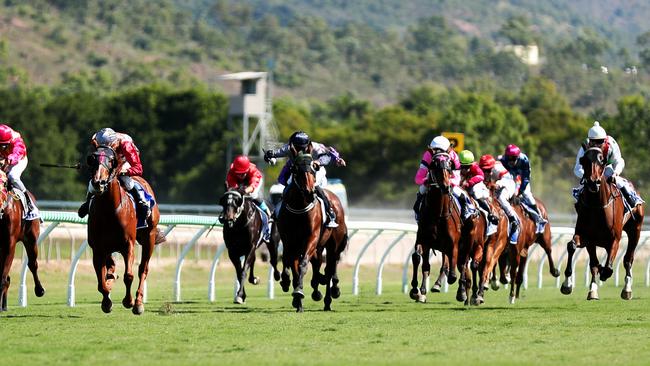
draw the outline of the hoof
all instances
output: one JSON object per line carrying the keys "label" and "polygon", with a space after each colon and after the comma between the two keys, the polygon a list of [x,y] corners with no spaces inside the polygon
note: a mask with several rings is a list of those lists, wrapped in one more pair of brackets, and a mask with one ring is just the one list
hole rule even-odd
{"label": "hoof", "polygon": [[623,290],[621,293],[621,298],[624,300],[631,300],[632,298],[632,293],[631,291],[627,291]]}
{"label": "hoof", "polygon": [[301,306],[299,307],[297,307],[296,310],[297,313],[303,313],[304,311],[303,307]]}
{"label": "hoof", "polygon": [[303,299],[305,297],[303,292],[302,289],[297,289],[293,291],[292,295],[294,298],[295,300],[296,298]]}
{"label": "hoof", "polygon": [[34,291],[36,296],[39,297],[43,297],[45,293],[45,289],[41,286],[37,286],[39,287],[35,287]]}
{"label": "hoof", "polygon": [[556,268],[552,271],[551,272],[552,276],[556,278],[560,276],[560,271]]}
{"label": "hoof", "polygon": [[587,298],[587,300],[599,300],[599,297],[597,292],[595,291],[589,291]]}
{"label": "hoof", "polygon": [[142,315],[144,311],[144,305],[140,303],[140,304],[133,306],[132,311],[133,314],[136,315]]}
{"label": "hoof", "polygon": [[420,303],[425,303],[427,302],[427,298],[426,295],[420,294],[422,295],[417,296],[417,297],[416,301]]}
{"label": "hoof", "polygon": [[252,278],[249,278],[249,283],[253,284],[254,285],[258,285],[260,281],[259,279],[260,278],[256,276]]}
{"label": "hoof", "polygon": [[417,301],[419,294],[419,289],[415,288],[412,288],[409,294],[410,298]]}
{"label": "hoof", "polygon": [[294,295],[292,302],[292,306],[295,308],[297,312],[303,312],[302,299],[302,297],[296,296]]}
{"label": "hoof", "polygon": [[609,267],[602,267],[600,271],[600,280],[604,282],[605,281],[612,276],[613,272],[613,269]]}
{"label": "hoof", "polygon": [[463,302],[467,301],[467,296],[464,290],[462,291],[457,292],[456,299],[459,302]]}
{"label": "hoof", "polygon": [[328,280],[325,275],[319,274],[319,278],[318,281],[319,285],[327,286],[326,285],[328,284]]}
{"label": "hoof", "polygon": [[438,283],[436,283],[432,286],[431,291],[433,293],[440,293],[441,291],[441,285]]}
{"label": "hoof", "polygon": [[486,283],[483,284],[483,289],[484,291],[488,291],[490,289],[490,285]]}
{"label": "hoof", "polygon": [[573,287],[569,286],[566,286],[563,284],[560,289],[561,293],[565,295],[568,295],[572,293],[572,291]]}
{"label": "hoof", "polygon": [[102,300],[101,308],[104,313],[110,313],[112,310],[112,302],[109,298]]}
{"label": "hoof", "polygon": [[499,290],[500,286],[498,281],[494,280],[492,281],[490,281],[490,288],[495,291]]}
{"label": "hoof", "polygon": [[456,274],[454,273],[450,273],[447,279],[447,283],[450,285],[454,284],[456,282],[457,278]]}
{"label": "hoof", "polygon": [[290,287],[290,282],[288,279],[286,282],[282,281],[280,283],[281,287],[283,292],[288,292]]}
{"label": "hoof", "polygon": [[132,298],[124,298],[122,302],[123,306],[128,309],[133,307],[134,306],[134,302]]}
{"label": "hoof", "polygon": [[328,304],[327,306],[326,304],[323,310],[326,311],[332,311],[331,306]]}
{"label": "hoof", "polygon": [[281,275],[279,271],[274,271],[274,275],[273,273],[274,279],[275,281],[279,281],[281,279]]}
{"label": "hoof", "polygon": [[340,288],[337,286],[331,288],[331,294],[332,298],[336,299],[340,297],[341,293]]}
{"label": "hoof", "polygon": [[475,306],[481,305],[480,304],[480,303],[478,299],[478,297],[472,296],[470,301],[470,305]]}
{"label": "hoof", "polygon": [[245,302],[244,298],[240,296],[236,296],[234,300],[235,305],[236,304],[241,304],[239,305],[245,304]]}
{"label": "hoof", "polygon": [[321,300],[322,300],[323,297],[321,292],[319,291],[313,291],[311,295],[312,300],[317,302]]}
{"label": "hoof", "polygon": [[513,296],[509,296],[509,304],[514,305],[516,300],[517,299]]}

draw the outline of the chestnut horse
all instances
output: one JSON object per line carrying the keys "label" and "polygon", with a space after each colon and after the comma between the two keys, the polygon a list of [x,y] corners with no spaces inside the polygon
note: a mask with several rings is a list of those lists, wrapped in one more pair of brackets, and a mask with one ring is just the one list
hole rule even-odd
{"label": "chestnut horse", "polygon": [[[136,229],[136,211],[129,194],[121,185],[117,176],[121,169],[115,151],[109,147],[100,146],[93,154],[89,160],[93,172],[91,183],[96,192],[89,209],[88,226],[88,242],[93,251],[93,265],[96,273],[98,284],[98,290],[103,296],[101,307],[106,314],[112,311],[112,304],[110,294],[115,277],[115,264],[111,255],[115,252],[119,252],[123,257],[125,265],[124,281],[126,288],[126,294],[122,301],[124,308],[132,308],[133,314],[140,315],[144,312],[143,297],[144,285],[148,272],[148,265],[156,243],[165,240],[159,236],[158,228],[159,214],[157,205],[152,207],[151,214],[146,220],[147,228]],[[139,283],[134,300],[131,294],[131,287],[133,280],[133,266],[135,255],[135,248],[136,238],[142,247],[142,253],[138,271]],[[153,191],[147,182],[141,177],[131,177],[137,181],[153,198]]]}
{"label": "chestnut horse", "polygon": [[[39,220],[23,220],[24,207],[16,194],[7,190],[7,177],[4,170],[0,170],[0,260],[0,265],[2,265],[2,275],[0,283],[0,312],[7,310],[7,301],[8,291],[10,284],[10,278],[9,274],[14,257],[17,242],[22,241],[27,253],[28,261],[28,266],[33,276],[35,285],[34,289],[36,296],[41,297],[45,294],[45,290],[42,285],[37,273],[38,267],[37,259],[38,253],[37,240],[40,234],[40,225]],[[32,202],[36,202],[34,196],[30,192]]]}
{"label": "chestnut horse", "polygon": [[[644,214],[644,209],[643,205],[636,206],[629,215],[624,213],[624,200],[613,179],[607,179],[603,174],[606,161],[601,149],[597,147],[587,148],[584,155],[579,161],[585,171],[582,180],[584,187],[580,193],[576,207],[578,215],[573,238],[567,245],[568,255],[564,281],[561,288],[562,294],[570,294],[573,288],[572,273],[573,256],[577,247],[586,247],[589,257],[589,264],[592,276],[587,300],[599,300],[596,278],[598,274],[601,281],[607,280],[613,273],[612,265],[618,251],[623,230],[627,233],[628,243],[623,261],[626,272],[625,285],[621,293],[621,299],[628,300],[632,298],[632,275],[631,271],[634,259],[634,253],[639,240]],[[597,246],[604,248],[607,252],[607,256],[604,266],[600,265],[596,250]]]}
{"label": "chestnut horse", "polygon": [[[520,295],[520,288],[523,282],[523,277],[528,255],[528,250],[534,243],[538,243],[546,253],[548,259],[550,274],[554,277],[559,277],[559,271],[555,266],[552,256],[551,225],[549,221],[545,226],[544,231],[538,234],[536,233],[537,227],[536,223],[523,206],[519,199],[515,198],[511,202],[520,222],[519,236],[516,244],[508,244],[509,264],[511,283],[509,300],[512,305]],[[545,205],[537,198],[536,203],[542,216],[548,221],[548,214]]]}
{"label": "chestnut horse", "polygon": [[[254,276],[255,251],[264,241],[269,251],[271,264],[274,270],[274,277],[276,281],[280,279],[280,273],[277,268],[277,249],[279,242],[279,235],[274,224],[269,243],[261,239],[263,223],[260,210],[256,208],[255,204],[243,189],[232,189],[225,192],[220,199],[220,204],[223,208],[223,236],[229,257],[235,268],[239,288],[235,296],[234,303],[244,304],[246,299],[246,293],[244,288],[245,278],[249,269],[248,282],[254,285],[259,284],[259,277]],[[246,257],[242,266],[241,256]]]}
{"label": "chestnut horse", "polygon": [[[288,186],[283,198],[283,202],[278,219],[278,228],[283,244],[283,268],[281,284],[284,292],[288,291],[290,282],[288,268],[291,268],[293,290],[292,294],[293,298],[292,304],[298,313],[303,311],[303,279],[306,273],[308,263],[312,264],[313,275],[311,281],[313,300],[318,301],[323,297],[318,288],[319,284],[326,285],[326,292],[324,302],[324,311],[330,311],[332,299],[340,297],[340,289],[338,285],[337,267],[340,256],[347,246],[348,236],[343,208],[340,201],[336,195],[328,190],[324,190],[336,215],[337,228],[329,228],[324,225],[322,204],[315,196],[315,176],[318,165],[313,161],[310,145],[303,154],[292,149],[293,163],[291,169],[292,182]],[[319,272],[323,259],[323,250],[325,250],[326,265],[324,275]]]}
{"label": "chestnut horse", "polygon": [[[438,250],[449,259],[447,283],[452,285],[458,279],[455,270],[457,266],[463,277],[464,269],[458,261],[459,244],[461,236],[461,219],[459,209],[453,201],[450,181],[450,177],[452,169],[451,160],[447,153],[437,153],[432,158],[429,168],[429,183],[420,212],[414,252],[412,256],[413,272],[411,284],[410,297],[419,302],[426,302],[426,296],[427,290],[426,285],[430,270],[429,256],[430,250]],[[422,284],[418,289],[418,268],[422,259]]]}

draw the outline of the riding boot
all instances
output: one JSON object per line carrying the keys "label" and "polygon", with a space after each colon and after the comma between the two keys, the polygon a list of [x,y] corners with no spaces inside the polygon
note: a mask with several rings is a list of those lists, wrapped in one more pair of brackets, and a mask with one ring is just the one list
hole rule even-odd
{"label": "riding boot", "polygon": [[542,215],[540,211],[538,206],[535,204],[530,205],[530,207],[536,212],[532,215],[535,216],[534,220],[536,223],[536,234],[542,233],[544,230],[545,225],[549,222]]}
{"label": "riding boot", "polygon": [[498,217],[493,214],[491,208],[486,199],[477,199],[478,204],[488,213],[487,217],[489,222],[495,225],[498,224]]}
{"label": "riding boot", "polygon": [[93,196],[93,194],[89,192],[88,192],[85,200],[82,204],[78,210],[78,217],[83,218],[88,214],[89,210],[90,203]]}
{"label": "riding boot", "polygon": [[467,221],[474,217],[476,214],[476,209],[472,204],[469,197],[465,194],[461,194],[461,199],[459,200],[461,203],[461,212],[463,221]]}
{"label": "riding boot", "polygon": [[149,217],[151,213],[150,210],[149,203],[144,200],[141,196],[136,186],[127,192],[132,195],[133,198],[136,203],[136,210],[137,214],[145,220]]}
{"label": "riding boot", "polygon": [[336,222],[336,216],[334,211],[331,206],[330,202],[321,186],[315,186],[315,190],[318,196],[322,199],[325,206],[325,211],[328,217],[326,225],[329,228],[336,228],[339,226]]}
{"label": "riding boot", "polygon": [[627,185],[623,185],[620,189],[629,205],[633,208],[640,204],[644,203],[644,201],[634,190],[630,189]]}
{"label": "riding boot", "polygon": [[265,201],[260,199],[253,199],[254,203],[265,213],[267,217],[265,221],[265,226],[263,230],[264,238],[267,239],[269,238],[271,230],[271,222],[272,218],[271,213]]}
{"label": "riding boot", "polygon": [[519,232],[519,221],[517,217],[513,215],[509,215],[508,217],[510,225],[509,240],[510,244],[516,245],[518,240]]}
{"label": "riding boot", "polygon": [[416,196],[416,200],[413,206],[413,209],[415,213],[415,219],[416,223],[419,222],[419,218],[421,206],[421,204],[423,196],[422,194],[418,192]]}

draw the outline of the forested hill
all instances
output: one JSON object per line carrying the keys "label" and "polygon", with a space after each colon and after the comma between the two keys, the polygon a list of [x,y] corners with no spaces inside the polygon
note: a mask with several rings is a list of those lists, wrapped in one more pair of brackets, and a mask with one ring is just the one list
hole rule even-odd
{"label": "forested hill", "polygon": [[[5,83],[66,84],[71,88],[90,87],[112,90],[162,79],[181,86],[203,81],[215,86],[215,76],[222,72],[274,68],[279,94],[312,97],[323,100],[347,91],[379,104],[392,103],[415,85],[426,81],[448,85],[468,86],[489,81],[504,88],[517,89],[530,74],[543,74],[556,82],[574,106],[588,111],[594,108],[613,108],[616,97],[643,89],[624,76],[625,68],[650,66],[650,38],[646,21],[650,16],[650,2],[637,0],[622,1],[614,0],[541,1],[527,0],[494,1],[490,0],[461,1],[389,0],[370,1],[320,0],[132,0],[5,0],[0,3],[0,81]],[[534,43],[541,47],[542,65],[527,68],[509,52],[502,51],[505,44]],[[609,67],[611,77],[604,81],[599,74],[601,64]]]}

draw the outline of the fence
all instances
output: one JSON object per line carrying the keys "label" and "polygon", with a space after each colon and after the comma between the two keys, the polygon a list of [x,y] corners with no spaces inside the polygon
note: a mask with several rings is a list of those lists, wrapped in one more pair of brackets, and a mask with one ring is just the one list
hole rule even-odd
{"label": "fence", "polygon": [[[360,291],[359,276],[363,264],[377,264],[375,293],[380,296],[383,291],[383,273],[385,265],[390,262],[402,264],[402,291],[407,292],[410,262],[417,225],[371,221],[349,221],[348,225],[350,241],[349,248],[342,259],[343,263],[353,265],[352,293],[357,296]],[[181,277],[183,265],[189,253],[209,228],[214,226],[215,230],[221,231],[221,225],[215,225],[216,217],[212,216],[177,215],[161,215],[160,225],[166,226],[165,233],[170,234],[178,225],[194,227],[195,233],[184,245],[183,249],[177,255],[173,287],[173,299],[180,302],[182,285]],[[45,228],[38,240],[39,246],[62,223],[85,225],[87,219],[81,219],[73,212],[42,211],[42,216],[45,222]],[[573,233],[573,228],[561,227],[552,227],[553,253],[560,270],[567,255],[565,245]],[[530,249],[524,276],[524,286],[528,287],[528,267],[537,265],[537,287],[541,288],[543,284],[543,271],[546,260],[545,253],[535,244]],[[71,262],[68,281],[68,306],[75,306],[75,279],[78,263],[87,251],[88,243],[84,240],[71,258]],[[226,247],[222,242],[217,245],[216,252],[211,261],[208,281],[207,297],[210,302],[215,301],[215,278],[219,261]],[[23,259],[19,289],[19,306],[27,307],[27,261]],[[619,286],[619,274],[627,241],[624,239],[618,256],[615,260],[614,285]],[[647,244],[650,239],[650,231],[643,231],[636,252],[650,248]],[[275,285],[272,274],[272,268],[269,268],[267,296],[273,299]],[[573,267],[581,260],[589,261],[585,251],[579,248],[572,262]],[[645,285],[650,287],[650,254],[646,258],[645,273]],[[585,287],[589,282],[589,268],[585,265]],[[71,239],[76,240],[70,230],[66,229]],[[560,287],[560,277],[555,282],[556,287]],[[146,300],[146,282],[145,284],[145,302]],[[442,290],[448,290],[446,284]]]}

